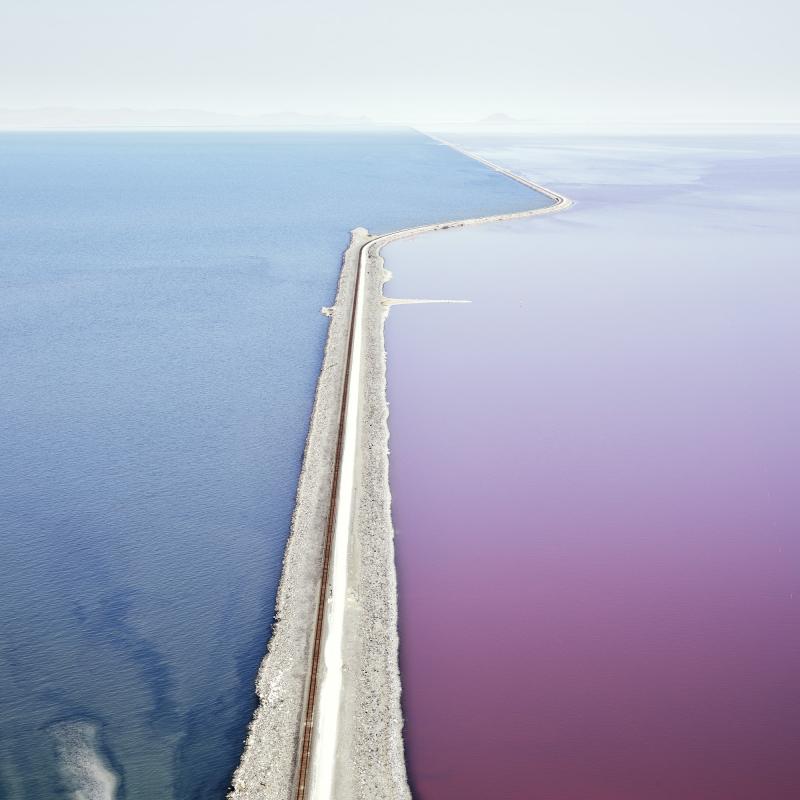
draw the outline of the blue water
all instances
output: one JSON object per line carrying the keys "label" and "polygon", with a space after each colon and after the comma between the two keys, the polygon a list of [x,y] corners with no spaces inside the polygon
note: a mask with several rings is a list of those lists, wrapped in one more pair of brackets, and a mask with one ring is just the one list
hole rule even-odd
{"label": "blue water", "polygon": [[269,635],[275,595],[326,328],[320,307],[331,304],[349,229],[361,224],[377,232],[425,222],[526,208],[545,203],[529,190],[420,135],[402,132],[373,134],[7,134],[0,136],[0,773],[0,797],[11,800],[69,797],[80,787],[88,797],[127,800],[223,798],[254,707],[253,681]]}

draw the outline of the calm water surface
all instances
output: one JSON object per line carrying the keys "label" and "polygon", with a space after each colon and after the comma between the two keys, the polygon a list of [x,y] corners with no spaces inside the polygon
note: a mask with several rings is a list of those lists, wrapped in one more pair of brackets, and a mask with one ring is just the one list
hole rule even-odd
{"label": "calm water surface", "polygon": [[410,776],[417,800],[793,800],[800,797],[800,427],[800,139],[778,138],[567,139],[493,138],[466,139],[463,143],[574,198],[579,204],[565,214],[420,237],[386,247],[392,297],[471,298],[471,305],[393,307],[387,327],[393,509],[397,532],[402,664]]}
{"label": "calm water surface", "polygon": [[146,800],[223,798],[253,709],[255,673],[268,639],[275,593],[326,327],[318,309],[331,303],[349,229],[361,224],[378,231],[437,220],[527,207],[529,191],[414,133],[374,134],[171,134],[7,134],[0,136],[0,794],[4,800],[43,800],[68,796]]}

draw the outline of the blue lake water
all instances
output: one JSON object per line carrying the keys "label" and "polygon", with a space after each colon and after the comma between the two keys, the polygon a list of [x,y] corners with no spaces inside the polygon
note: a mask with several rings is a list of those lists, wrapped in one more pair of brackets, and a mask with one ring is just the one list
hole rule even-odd
{"label": "blue lake water", "polygon": [[7,134],[0,136],[0,743],[0,798],[12,800],[76,797],[152,800],[223,798],[254,707],[254,676],[265,649],[327,324],[318,309],[331,303],[349,230],[360,224],[378,232],[426,222],[526,208],[546,202],[525,188],[414,132],[370,134]]}

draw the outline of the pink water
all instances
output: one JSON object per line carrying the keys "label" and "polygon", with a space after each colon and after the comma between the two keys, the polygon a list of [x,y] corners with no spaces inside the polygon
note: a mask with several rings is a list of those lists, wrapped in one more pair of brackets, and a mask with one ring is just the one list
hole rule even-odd
{"label": "pink water", "polygon": [[579,206],[561,216],[443,233],[387,247],[391,296],[470,298],[472,305],[394,307],[387,325],[393,506],[396,528],[407,752],[412,789],[419,800],[523,799],[554,800],[794,800],[800,796],[800,497],[799,230],[800,193],[786,176],[800,174],[798,142],[706,140],[529,146],[479,147],[576,198]]}

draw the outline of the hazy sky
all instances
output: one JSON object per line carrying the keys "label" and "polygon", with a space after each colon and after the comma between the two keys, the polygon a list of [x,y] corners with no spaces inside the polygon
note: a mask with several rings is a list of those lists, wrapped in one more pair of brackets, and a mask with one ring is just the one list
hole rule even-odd
{"label": "hazy sky", "polygon": [[645,0],[502,0],[495,2],[412,0],[390,3],[379,0],[218,0],[4,0],[0,24],[0,107],[73,106],[88,107],[191,108],[252,113],[284,111],[328,112],[410,122],[478,118],[494,112],[541,119],[800,119],[799,4],[794,0],[675,0],[656,2]]}

